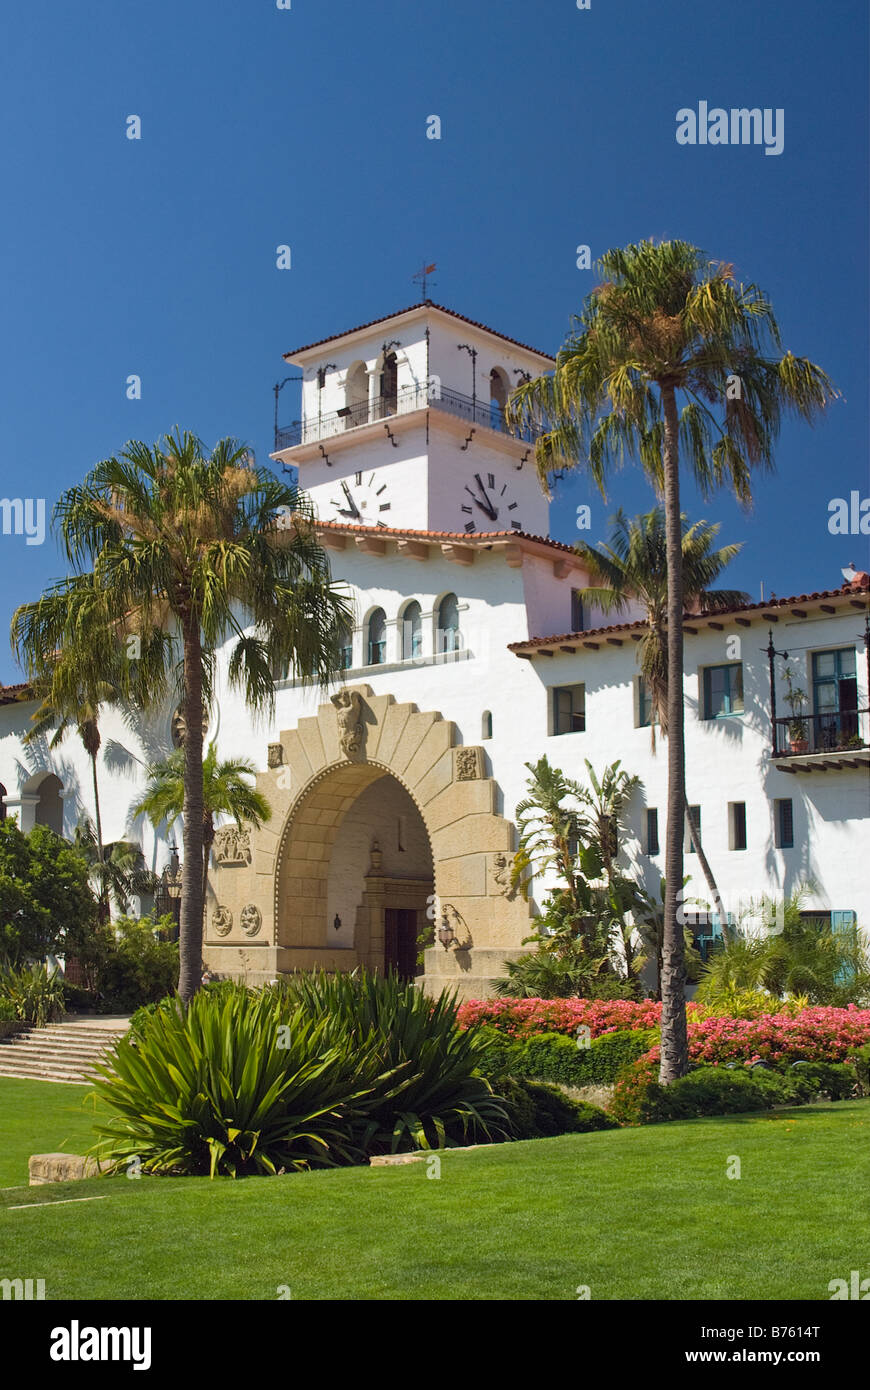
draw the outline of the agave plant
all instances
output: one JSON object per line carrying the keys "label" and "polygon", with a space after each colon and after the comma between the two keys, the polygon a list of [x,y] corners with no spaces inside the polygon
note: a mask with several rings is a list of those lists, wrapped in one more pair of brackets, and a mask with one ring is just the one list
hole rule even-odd
{"label": "agave plant", "polygon": [[365,1074],[370,1093],[366,1105],[357,1111],[356,1140],[366,1152],[393,1152],[405,1148],[439,1148],[491,1137],[493,1130],[507,1129],[508,1111],[476,1069],[486,1046],[476,1028],[460,1029],[457,1020],[458,1003],[447,990],[434,1000],[395,976],[355,972],[329,976],[319,973],[294,976],[282,986],[287,1002],[295,1000],[309,1017],[324,1020],[335,1043],[346,1039]]}
{"label": "agave plant", "polygon": [[41,1028],[48,1023],[62,1018],[65,1011],[62,978],[56,968],[49,970],[45,964],[31,964],[16,968],[7,968],[0,973],[0,996],[11,1003],[17,1019],[32,1023]]}
{"label": "agave plant", "polygon": [[238,988],[198,994],[187,1004],[157,1009],[134,1039],[122,1038],[100,1069],[95,1091],[110,1113],[95,1126],[100,1139],[91,1152],[114,1172],[137,1156],[145,1172],[242,1176],[360,1161],[361,1153],[352,1140],[356,1106],[364,1094],[349,1048],[332,1041],[329,1020],[312,1018],[300,1007],[288,1009],[279,998]]}

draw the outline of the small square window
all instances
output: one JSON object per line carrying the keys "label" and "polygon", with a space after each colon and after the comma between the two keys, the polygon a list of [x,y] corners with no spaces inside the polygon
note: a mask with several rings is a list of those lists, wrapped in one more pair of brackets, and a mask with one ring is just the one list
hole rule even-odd
{"label": "small square window", "polygon": [[743,681],[742,662],[727,665],[704,668],[704,718],[707,720],[743,712],[744,708]]}
{"label": "small square window", "polygon": [[553,688],[553,736],[576,732],[584,732],[586,727],[585,720],[585,685],[581,684],[568,687]]}
{"label": "small square window", "polygon": [[746,804],[742,802],[729,803],[729,849],[734,850],[745,850],[747,846],[746,811]]}
{"label": "small square window", "polygon": [[779,848],[792,848],[794,844],[793,811],[793,802],[791,798],[775,799],[775,845]]}

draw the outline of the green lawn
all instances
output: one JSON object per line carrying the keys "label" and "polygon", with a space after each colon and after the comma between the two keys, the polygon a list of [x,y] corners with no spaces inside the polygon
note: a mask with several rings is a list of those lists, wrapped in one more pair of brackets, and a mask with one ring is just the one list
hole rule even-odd
{"label": "green lawn", "polygon": [[53,1083],[0,1077],[0,1188],[28,1182],[28,1159],[31,1154],[54,1152],[83,1153],[94,1141],[89,1112],[83,1105],[83,1099],[92,1090],[88,1086]]}
{"label": "green lawn", "polygon": [[[46,1280],[48,1298],[119,1299],[274,1299],[285,1285],[296,1299],[574,1299],[578,1285],[589,1285],[592,1299],[829,1299],[828,1281],[867,1267],[870,1226],[864,1195],[870,1182],[870,1100],[725,1119],[706,1120],[505,1145],[441,1157],[441,1179],[426,1178],[426,1165],[319,1172],[272,1179],[99,1179],[0,1193],[0,1270]],[[0,1080],[0,1101],[7,1141],[10,1107],[25,1093],[35,1135],[31,1150],[56,1148],[73,1134],[73,1088]],[[725,1167],[733,1154],[741,1158],[742,1178],[728,1180]],[[12,1148],[23,1156],[22,1123],[14,1120]]]}

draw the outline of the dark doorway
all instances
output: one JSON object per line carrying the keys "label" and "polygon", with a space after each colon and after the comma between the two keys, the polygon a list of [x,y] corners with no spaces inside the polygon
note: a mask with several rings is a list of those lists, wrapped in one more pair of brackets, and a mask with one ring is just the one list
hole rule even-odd
{"label": "dark doorway", "polygon": [[417,912],[412,909],[385,908],[385,972],[392,970],[402,979],[413,979],[417,972]]}

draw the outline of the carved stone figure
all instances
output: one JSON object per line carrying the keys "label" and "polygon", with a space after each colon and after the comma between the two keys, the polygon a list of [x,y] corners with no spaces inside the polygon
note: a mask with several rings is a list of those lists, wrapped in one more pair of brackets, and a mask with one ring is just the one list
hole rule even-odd
{"label": "carved stone figure", "polygon": [[458,781],[476,780],[481,776],[479,750],[475,747],[467,747],[456,750],[456,777]]}
{"label": "carved stone figure", "polygon": [[501,894],[511,900],[516,896],[516,887],[511,885],[512,861],[512,856],[503,852],[498,852],[491,856],[490,867],[493,885],[493,891]]}
{"label": "carved stone figure", "polygon": [[260,931],[262,923],[262,917],[260,911],[256,905],[249,903],[242,910],[240,918],[241,927],[246,936],[253,937]]}
{"label": "carved stone figure", "polygon": [[250,831],[247,829],[240,829],[235,825],[228,825],[216,831],[213,847],[216,864],[225,866],[237,864],[251,864]]}
{"label": "carved stone figure", "polygon": [[337,711],[340,743],[342,751],[349,760],[362,754],[365,729],[361,718],[362,702],[359,692],[355,690],[341,690],[330,698]]}
{"label": "carved stone figure", "polygon": [[232,928],[233,922],[233,915],[231,910],[225,906],[219,905],[214,910],[212,916],[212,926],[214,931],[221,937],[228,935]]}
{"label": "carved stone figure", "polygon": [[283,750],[283,745],[280,743],[272,743],[268,745],[267,764],[270,769],[274,769],[282,766],[284,761]]}

